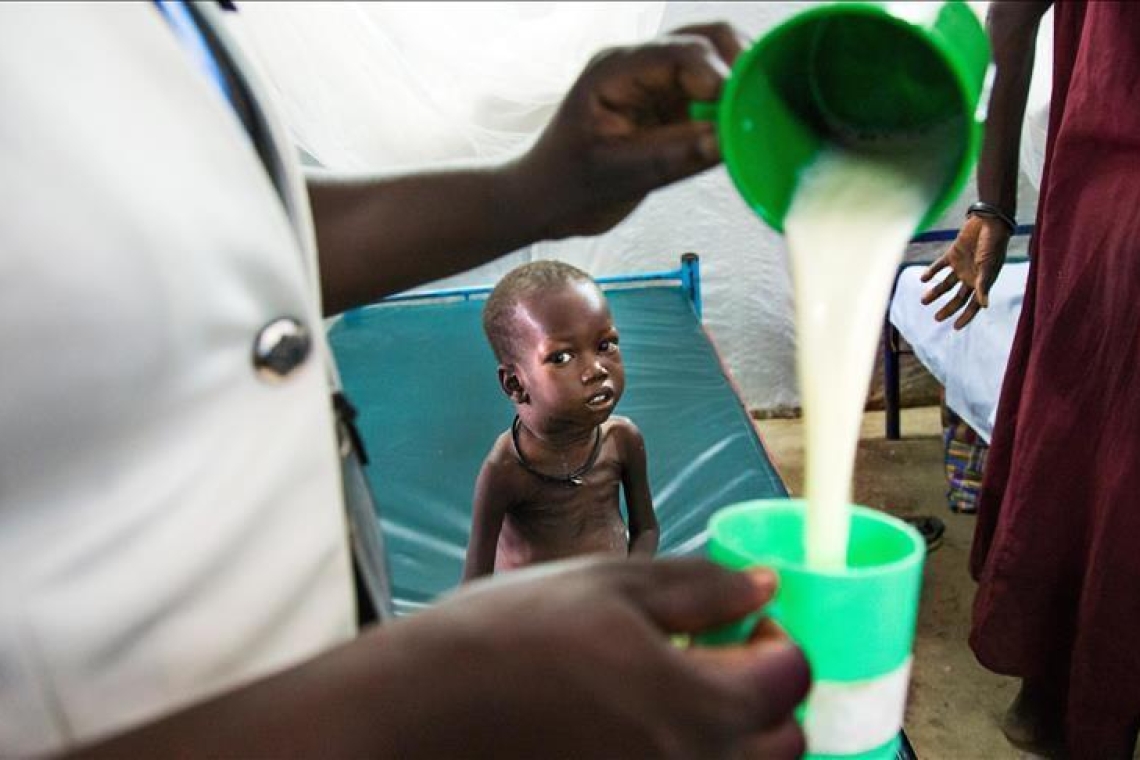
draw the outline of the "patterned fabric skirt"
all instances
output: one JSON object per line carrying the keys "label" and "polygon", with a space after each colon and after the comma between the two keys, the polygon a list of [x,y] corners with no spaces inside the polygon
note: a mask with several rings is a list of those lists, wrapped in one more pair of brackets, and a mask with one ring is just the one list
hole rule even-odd
{"label": "patterned fabric skirt", "polygon": [[985,463],[989,447],[985,442],[969,425],[943,404],[942,411],[944,455],[944,464],[947,481],[947,502],[951,511],[971,514],[977,512],[977,501],[981,486]]}

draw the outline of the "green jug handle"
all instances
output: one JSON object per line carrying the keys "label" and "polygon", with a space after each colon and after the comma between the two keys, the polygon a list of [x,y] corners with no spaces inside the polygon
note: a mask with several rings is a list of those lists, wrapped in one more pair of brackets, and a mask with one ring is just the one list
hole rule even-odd
{"label": "green jug handle", "polygon": [[719,101],[694,101],[690,103],[689,110],[690,118],[694,121],[703,121],[716,123],[718,121]]}

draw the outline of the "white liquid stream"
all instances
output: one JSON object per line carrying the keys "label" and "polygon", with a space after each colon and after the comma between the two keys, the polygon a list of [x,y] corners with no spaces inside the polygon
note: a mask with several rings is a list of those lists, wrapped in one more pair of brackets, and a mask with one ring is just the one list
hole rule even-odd
{"label": "white liquid stream", "polygon": [[805,495],[807,502],[805,557],[809,566],[821,569],[845,567],[848,543],[854,462],[864,407],[884,315],[894,276],[908,242],[932,202],[939,172],[935,162],[940,153],[935,143],[925,150],[906,149],[868,154],[830,147],[803,173],[785,222],[796,304],[797,364],[805,431]]}

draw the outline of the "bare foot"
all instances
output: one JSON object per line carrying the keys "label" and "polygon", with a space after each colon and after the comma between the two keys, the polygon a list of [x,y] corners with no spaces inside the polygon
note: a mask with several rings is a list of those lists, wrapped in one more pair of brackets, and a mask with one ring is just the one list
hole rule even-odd
{"label": "bare foot", "polygon": [[1008,741],[1018,749],[1046,758],[1059,758],[1063,756],[1063,739],[1062,724],[1063,718],[1062,699],[1041,689],[1034,688],[1024,682],[1021,689],[1003,717],[1001,729]]}

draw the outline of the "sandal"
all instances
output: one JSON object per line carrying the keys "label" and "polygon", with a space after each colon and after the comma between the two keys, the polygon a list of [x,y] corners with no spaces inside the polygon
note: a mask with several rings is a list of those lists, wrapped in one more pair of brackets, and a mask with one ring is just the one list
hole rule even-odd
{"label": "sandal", "polygon": [[922,536],[925,542],[928,553],[934,551],[941,545],[946,526],[941,519],[933,516],[916,516],[903,518],[903,520],[915,528]]}

